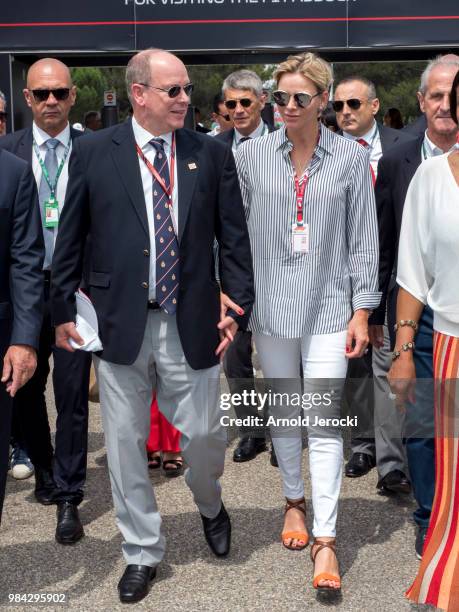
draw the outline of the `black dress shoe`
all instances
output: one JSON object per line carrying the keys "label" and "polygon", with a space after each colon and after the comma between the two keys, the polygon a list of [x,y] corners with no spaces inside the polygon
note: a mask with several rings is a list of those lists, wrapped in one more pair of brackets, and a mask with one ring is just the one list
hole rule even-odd
{"label": "black dress shoe", "polygon": [[34,494],[37,501],[44,505],[48,505],[55,504],[56,486],[53,476],[52,470],[35,467],[35,487]]}
{"label": "black dress shoe", "polygon": [[345,476],[353,478],[360,477],[366,475],[371,469],[375,467],[375,462],[372,456],[366,453],[357,452],[353,454],[350,460],[345,467]]}
{"label": "black dress shoe", "polygon": [[427,527],[424,527],[418,526],[418,529],[415,542],[415,546],[416,556],[418,560],[422,559],[424,545],[427,533]]}
{"label": "black dress shoe", "polygon": [[393,470],[385,476],[379,480],[377,485],[377,489],[387,492],[409,494],[411,490],[411,486],[409,481],[406,477],[404,473],[399,470]]}
{"label": "black dress shoe", "polygon": [[229,516],[222,502],[221,510],[218,515],[213,519],[201,515],[206,540],[210,548],[215,555],[221,557],[225,556],[229,553],[231,537],[231,525]]}
{"label": "black dress shoe", "polygon": [[266,450],[266,442],[264,438],[259,438],[251,436],[244,436],[240,441],[233,454],[233,462],[244,462],[249,461],[253,459],[260,453]]}
{"label": "black dress shoe", "polygon": [[134,603],[140,601],[148,594],[150,583],[156,576],[156,569],[149,566],[141,565],[137,565],[130,564],[126,568],[118,584],[118,589],[120,601],[124,603]]}
{"label": "black dress shoe", "polygon": [[278,468],[279,466],[273,443],[272,445],[271,443],[270,458],[270,462],[271,466]]}
{"label": "black dress shoe", "polygon": [[55,536],[56,541],[62,544],[74,544],[84,536],[84,531],[79,516],[77,505],[68,501],[58,502],[57,513],[57,524]]}

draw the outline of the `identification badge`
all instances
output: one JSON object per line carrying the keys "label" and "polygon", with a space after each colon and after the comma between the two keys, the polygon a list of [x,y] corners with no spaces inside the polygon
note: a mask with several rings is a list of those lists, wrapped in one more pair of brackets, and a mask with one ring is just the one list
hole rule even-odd
{"label": "identification badge", "polygon": [[53,198],[51,198],[46,201],[44,206],[45,216],[45,228],[53,228],[58,226],[59,218],[59,208],[57,200]]}
{"label": "identification badge", "polygon": [[292,228],[293,253],[309,253],[309,225],[307,224],[299,226],[295,223]]}

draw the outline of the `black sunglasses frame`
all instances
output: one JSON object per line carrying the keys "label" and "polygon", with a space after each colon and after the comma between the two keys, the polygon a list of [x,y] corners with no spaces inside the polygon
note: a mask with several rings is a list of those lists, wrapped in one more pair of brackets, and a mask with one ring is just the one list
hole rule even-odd
{"label": "black sunglasses frame", "polygon": [[42,88],[44,89],[36,89],[30,90],[36,102],[46,102],[49,98],[51,93],[55,99],[59,101],[67,100],[70,94],[70,88],[62,88],[48,89]]}
{"label": "black sunglasses frame", "polygon": [[240,98],[242,99],[233,100],[235,99],[226,100],[224,103],[227,109],[230,110],[235,110],[237,106],[238,102],[244,109],[250,108],[250,107],[254,102],[255,101],[249,98]]}
{"label": "black sunglasses frame", "polygon": [[194,83],[189,83],[183,87],[179,85],[174,85],[167,89],[158,87],[145,83],[139,83],[139,85],[167,93],[168,97],[172,99],[178,97],[182,89],[187,96],[190,97],[194,89]]}
{"label": "black sunglasses frame", "polygon": [[[307,92],[297,92],[290,94],[282,90],[277,90],[272,93],[272,97],[275,103],[279,106],[283,107],[287,106],[291,98],[293,97],[298,107],[303,108],[307,108],[311,103],[314,98],[321,95],[321,91],[315,94],[310,94]],[[301,96],[307,96],[307,102],[302,100]],[[284,98],[284,94],[289,97],[286,102]]]}
{"label": "black sunglasses frame", "polygon": [[332,104],[333,110],[337,113],[342,112],[344,108],[344,103],[352,110],[357,110],[363,105],[363,101],[357,98],[352,98],[344,101],[333,101]]}
{"label": "black sunglasses frame", "polygon": [[228,114],[216,113],[217,115],[221,117],[226,121],[230,121],[231,119],[230,115]]}

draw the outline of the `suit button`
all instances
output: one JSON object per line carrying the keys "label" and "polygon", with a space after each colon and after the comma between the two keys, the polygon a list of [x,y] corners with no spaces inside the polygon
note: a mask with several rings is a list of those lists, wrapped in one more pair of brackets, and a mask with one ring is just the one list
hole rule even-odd
{"label": "suit button", "polygon": [[148,288],[148,283],[146,282],[142,282],[141,286],[146,289]]}
{"label": "suit button", "polygon": [[148,249],[144,249],[143,252],[143,253],[145,256],[149,256],[150,254],[149,250]]}

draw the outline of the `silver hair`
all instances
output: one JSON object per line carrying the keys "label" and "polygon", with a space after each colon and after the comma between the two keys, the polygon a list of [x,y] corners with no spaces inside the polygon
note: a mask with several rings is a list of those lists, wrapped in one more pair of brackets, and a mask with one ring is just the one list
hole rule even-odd
{"label": "silver hair", "polygon": [[421,76],[419,91],[424,96],[427,90],[427,85],[430,74],[437,66],[453,66],[459,70],[459,56],[454,54],[443,55],[445,56],[440,55],[433,59],[429,61],[426,67]]}
{"label": "silver hair", "polygon": [[132,104],[131,89],[133,83],[144,83],[149,84],[151,73],[151,57],[155,54],[163,51],[159,49],[152,48],[150,49],[144,50],[134,55],[129,61],[126,68],[125,81],[129,100]]}
{"label": "silver hair", "polygon": [[261,79],[257,74],[249,70],[243,69],[234,72],[227,76],[224,81],[222,87],[222,93],[229,89],[246,90],[250,90],[259,98],[263,92],[263,85]]}
{"label": "silver hair", "polygon": [[4,102],[5,110],[7,105],[6,97],[2,91],[0,89],[0,100]]}

